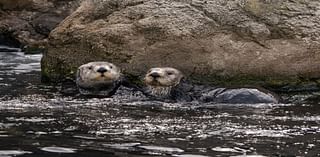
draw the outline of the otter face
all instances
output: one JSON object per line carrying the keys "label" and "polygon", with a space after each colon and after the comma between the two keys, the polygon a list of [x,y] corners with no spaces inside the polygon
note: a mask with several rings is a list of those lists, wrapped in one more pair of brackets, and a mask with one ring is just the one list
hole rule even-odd
{"label": "otter face", "polygon": [[183,77],[183,74],[178,70],[173,68],[167,67],[163,67],[165,68],[153,68],[149,70],[145,76],[144,80],[146,84],[150,90],[152,95],[159,97],[166,97],[170,96],[170,95],[172,88],[178,85]]}
{"label": "otter face", "polygon": [[98,84],[110,84],[120,79],[120,70],[118,67],[111,63],[107,62],[90,62],[79,67],[77,73],[77,83],[79,87],[85,87],[83,88],[89,87],[93,87]]}
{"label": "otter face", "polygon": [[144,78],[145,82],[148,86],[159,87],[173,87],[179,84],[181,79],[183,78],[183,74],[178,70],[173,68],[167,67],[163,67],[165,68],[153,68],[148,71]]}

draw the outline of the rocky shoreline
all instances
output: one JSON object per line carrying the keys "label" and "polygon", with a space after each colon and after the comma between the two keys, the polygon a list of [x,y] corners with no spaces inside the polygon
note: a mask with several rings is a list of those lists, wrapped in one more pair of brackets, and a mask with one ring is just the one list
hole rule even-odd
{"label": "rocky shoreline", "polygon": [[66,17],[74,11],[79,5],[79,1],[73,0],[62,1],[60,0],[0,0],[0,43],[3,45],[8,45],[23,48],[30,53],[39,52],[39,50],[45,50],[47,47],[49,33]]}
{"label": "rocky shoreline", "polygon": [[[42,73],[44,78],[51,81],[60,81],[66,77],[73,78],[77,67],[82,64],[92,61],[107,61],[112,62],[121,67],[125,73],[135,80],[148,69],[155,66],[170,66],[179,69],[196,83],[223,85],[248,85],[261,86],[280,91],[290,91],[319,90],[320,76],[320,1],[304,1],[294,0],[290,1],[238,0],[231,1],[225,0],[193,0],[189,1],[167,0],[98,0],[81,2],[76,0],[63,1],[55,0],[40,1],[32,0],[32,7],[20,6],[11,7],[9,3],[4,7],[5,0],[0,1],[2,17],[0,28],[0,40],[5,31],[9,30],[11,37],[21,43],[27,45],[37,45],[29,47],[43,47],[47,49],[42,60]],[[9,29],[4,26],[17,26]],[[6,20],[4,19],[17,18],[17,20]],[[48,10],[43,12],[40,6]]]}

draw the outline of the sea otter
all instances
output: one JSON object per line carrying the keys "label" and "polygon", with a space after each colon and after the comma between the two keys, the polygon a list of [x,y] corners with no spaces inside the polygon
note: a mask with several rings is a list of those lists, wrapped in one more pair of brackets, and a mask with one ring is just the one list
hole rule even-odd
{"label": "sea otter", "polygon": [[189,90],[191,90],[190,86],[184,83],[184,75],[178,70],[174,68],[168,67],[159,67],[155,68],[151,68],[147,73],[144,78],[144,81],[146,85],[146,89],[144,93],[154,98],[163,99],[167,99],[185,101],[191,101],[192,99],[191,95],[188,94]]}
{"label": "sea otter", "polygon": [[114,94],[119,87],[121,83],[122,74],[121,73],[119,68],[113,64],[108,62],[90,62],[88,63],[80,66],[77,71],[76,78],[76,84],[78,88],[81,95],[94,96],[110,96]]}
{"label": "sea otter", "polygon": [[235,103],[240,104],[246,104],[267,103],[279,103],[279,97],[275,94],[265,89],[259,88],[244,88],[240,87],[242,88],[217,88],[208,90],[204,90],[201,94],[201,97],[198,99],[202,102],[226,103],[235,104]]}
{"label": "sea otter", "polygon": [[227,103],[243,103],[247,104],[258,103],[278,103],[278,97],[274,94],[268,91],[263,89],[253,88],[224,88],[206,87],[197,85],[193,85],[185,79],[183,74],[178,70],[174,68],[168,67],[158,67],[156,68],[151,68],[144,77],[144,81],[147,87],[146,93],[151,96],[155,98],[166,99],[170,99],[180,101],[188,101],[197,100],[201,102]]}

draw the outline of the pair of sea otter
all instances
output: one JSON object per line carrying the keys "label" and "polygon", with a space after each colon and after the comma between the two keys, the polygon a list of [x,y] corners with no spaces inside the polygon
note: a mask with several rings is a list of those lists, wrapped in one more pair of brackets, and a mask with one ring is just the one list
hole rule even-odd
{"label": "pair of sea otter", "polygon": [[[230,103],[278,103],[278,99],[277,96],[267,91],[263,91],[253,88],[235,88],[237,89],[207,87],[192,85],[186,82],[182,73],[177,69],[168,67],[151,68],[144,77],[145,87],[134,87],[148,96],[157,99],[168,99],[178,101],[190,101],[197,100],[203,102]],[[108,62],[90,62],[79,67],[77,73],[76,83],[79,90],[82,95],[110,96],[114,94],[119,87],[123,84],[124,80],[119,68],[113,64]]]}

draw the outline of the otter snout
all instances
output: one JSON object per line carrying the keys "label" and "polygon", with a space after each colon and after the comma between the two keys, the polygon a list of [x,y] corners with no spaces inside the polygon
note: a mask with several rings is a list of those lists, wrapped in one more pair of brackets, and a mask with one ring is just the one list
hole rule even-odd
{"label": "otter snout", "polygon": [[150,74],[151,77],[156,78],[160,77],[160,74],[156,72],[154,72]]}
{"label": "otter snout", "polygon": [[103,74],[109,70],[105,69],[107,68],[101,67],[96,71],[98,72],[102,74]]}

